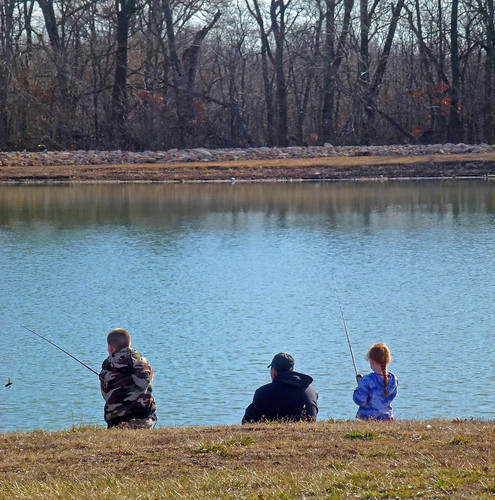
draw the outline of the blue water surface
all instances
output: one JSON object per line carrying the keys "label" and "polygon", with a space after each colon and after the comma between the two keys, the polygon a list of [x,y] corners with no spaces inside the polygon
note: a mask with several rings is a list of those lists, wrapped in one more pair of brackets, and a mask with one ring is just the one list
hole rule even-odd
{"label": "blue water surface", "polygon": [[0,384],[0,431],[66,429],[74,425],[103,424],[103,405],[97,376],[48,343],[22,328],[27,325],[98,371],[106,354],[106,335],[113,327],[127,328],[135,346],[154,367],[159,426],[238,424],[257,387],[269,381],[268,364],[275,353],[283,350],[294,355],[297,370],[311,375],[320,400],[319,419],[354,419],[357,408],[352,401],[355,374],[332,279],[334,274],[359,372],[369,372],[364,356],[370,343],[386,342],[394,357],[389,369],[399,378],[399,393],[393,405],[396,419],[463,418],[494,419],[495,347],[495,183],[483,180],[265,184],[0,186],[0,339],[3,347],[2,382],[11,378],[11,387]]}

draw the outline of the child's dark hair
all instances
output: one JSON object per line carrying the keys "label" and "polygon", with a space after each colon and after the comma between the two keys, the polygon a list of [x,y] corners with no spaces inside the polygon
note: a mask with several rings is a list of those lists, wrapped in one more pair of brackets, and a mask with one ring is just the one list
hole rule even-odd
{"label": "child's dark hair", "polygon": [[130,334],[126,330],[121,328],[118,328],[113,330],[108,334],[107,339],[107,343],[113,347],[117,351],[123,348],[130,346],[131,340]]}
{"label": "child's dark hair", "polygon": [[372,345],[369,349],[365,359],[372,360],[379,364],[381,368],[384,381],[385,390],[384,395],[387,396],[388,394],[388,374],[386,368],[392,359],[389,348],[383,343],[378,343]]}

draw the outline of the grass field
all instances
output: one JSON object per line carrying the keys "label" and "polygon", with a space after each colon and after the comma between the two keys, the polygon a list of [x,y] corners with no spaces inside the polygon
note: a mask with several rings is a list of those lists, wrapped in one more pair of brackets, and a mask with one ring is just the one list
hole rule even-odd
{"label": "grass field", "polygon": [[91,428],[76,428],[66,431],[47,433],[41,431],[0,434],[0,498],[55,498],[154,499],[163,498],[321,499],[368,498],[495,498],[495,421],[455,421],[433,420],[426,421],[363,422],[353,421],[180,428],[158,428],[150,431]]}

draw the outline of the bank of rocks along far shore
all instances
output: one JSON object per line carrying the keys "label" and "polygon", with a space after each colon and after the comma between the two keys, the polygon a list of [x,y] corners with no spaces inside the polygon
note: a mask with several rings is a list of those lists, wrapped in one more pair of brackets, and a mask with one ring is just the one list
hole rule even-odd
{"label": "bank of rocks along far shore", "polygon": [[199,148],[180,150],[131,152],[127,151],[72,151],[0,152],[0,182],[94,182],[98,181],[147,182],[222,181],[243,180],[252,181],[275,180],[325,180],[378,178],[459,177],[495,177],[495,145],[470,145],[462,144],[362,146],[345,146],[337,147],[327,144],[323,146],[272,148],[264,147],[240,149],[211,149]]}

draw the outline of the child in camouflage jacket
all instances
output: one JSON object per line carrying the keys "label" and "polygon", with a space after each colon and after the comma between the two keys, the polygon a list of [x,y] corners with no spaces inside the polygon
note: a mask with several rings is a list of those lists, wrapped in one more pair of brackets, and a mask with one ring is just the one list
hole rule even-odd
{"label": "child in camouflage jacket", "polygon": [[130,335],[126,330],[119,328],[111,331],[107,336],[108,350],[109,356],[102,362],[102,369],[99,375],[102,395],[105,400],[104,417],[109,428],[122,424],[134,428],[151,428],[156,420],[156,406],[154,400],[152,388],[153,370],[145,358],[141,356],[139,352],[130,347],[131,341]]}

